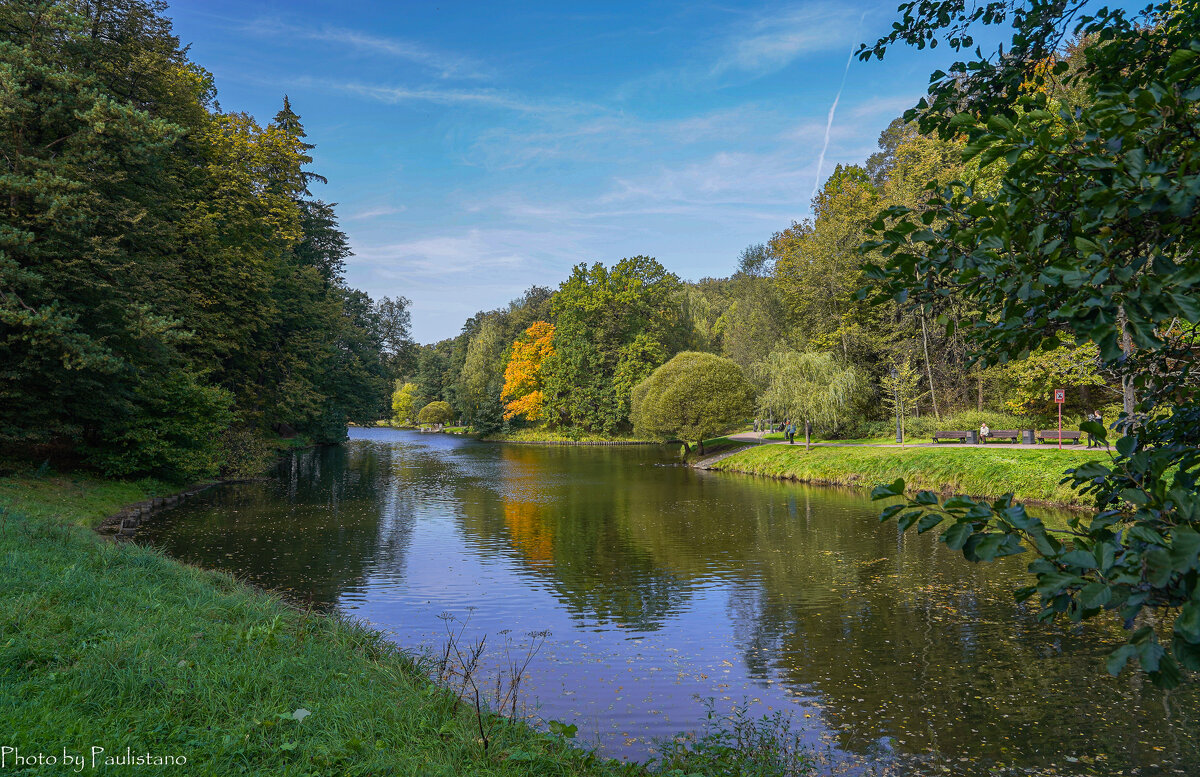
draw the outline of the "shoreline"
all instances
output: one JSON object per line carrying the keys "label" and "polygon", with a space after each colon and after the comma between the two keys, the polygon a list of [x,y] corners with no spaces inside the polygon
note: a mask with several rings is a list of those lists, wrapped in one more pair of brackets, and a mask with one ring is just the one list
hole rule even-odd
{"label": "shoreline", "polygon": [[[0,592],[0,632],[13,638],[0,642],[0,663],[13,669],[0,676],[2,714],[10,723],[11,744],[29,752],[102,746],[109,752],[150,752],[157,756],[183,756],[207,773],[287,774],[330,773],[410,773],[416,768],[513,776],[543,769],[567,775],[643,774],[643,767],[602,757],[523,722],[476,709],[428,676],[421,655],[392,642],[380,630],[343,614],[318,612],[224,573],[187,563],[135,542],[115,542],[97,530],[117,519],[122,540],[144,519],[222,482],[208,482],[180,488],[161,481],[118,481],[74,472],[40,477],[13,475],[0,477],[0,558],[8,558],[6,591]],[[78,699],[92,699],[87,716],[80,713]]]}
{"label": "shoreline", "polygon": [[1092,453],[1077,451],[1023,451],[1014,456],[1002,449],[975,448],[815,447],[807,453],[801,446],[762,445],[745,448],[726,455],[688,465],[706,471],[727,472],[821,486],[845,486],[866,489],[904,477],[909,491],[929,490],[943,496],[964,495],[977,499],[995,499],[1011,491],[1017,501],[1030,505],[1080,511],[1089,509],[1090,505],[1067,487],[1059,484],[1065,470],[1090,459]]}

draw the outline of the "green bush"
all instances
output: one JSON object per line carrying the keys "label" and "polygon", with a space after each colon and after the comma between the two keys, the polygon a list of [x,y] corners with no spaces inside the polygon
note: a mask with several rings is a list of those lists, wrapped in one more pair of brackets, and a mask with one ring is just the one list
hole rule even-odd
{"label": "green bush", "polygon": [[419,411],[417,418],[419,424],[430,424],[449,423],[454,417],[454,412],[451,406],[445,401],[436,401],[428,404]]}

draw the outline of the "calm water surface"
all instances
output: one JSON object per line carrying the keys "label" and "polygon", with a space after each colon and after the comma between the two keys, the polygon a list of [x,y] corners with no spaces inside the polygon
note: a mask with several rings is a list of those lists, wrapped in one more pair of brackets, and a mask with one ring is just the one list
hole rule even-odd
{"label": "calm water surface", "polygon": [[1115,680],[1103,674],[1101,659],[1120,635],[1110,624],[1080,630],[1042,624],[1010,597],[1028,561],[1018,558],[987,566],[972,566],[928,536],[898,535],[894,523],[878,524],[876,507],[862,494],[675,467],[672,451],[646,447],[547,447],[484,444],[442,435],[354,429],[350,444],[292,456],[274,482],[217,488],[150,523],[140,536],[185,560],[220,569],[309,602],[332,605],[387,630],[400,645],[437,651],[445,641],[448,613],[468,640],[488,634],[490,646],[510,639],[519,654],[535,630],[551,632],[531,666],[524,693],[540,719],[576,723],[582,739],[617,757],[645,758],[651,739],[703,726],[706,699],[721,712],[746,702],[755,715],[786,710],[830,773],[963,774],[1200,774],[1200,686],[1164,694],[1129,674]]}

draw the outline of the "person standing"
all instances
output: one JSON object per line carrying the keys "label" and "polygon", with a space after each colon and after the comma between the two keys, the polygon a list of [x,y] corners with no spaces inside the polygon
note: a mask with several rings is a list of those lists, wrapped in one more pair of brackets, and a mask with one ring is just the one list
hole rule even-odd
{"label": "person standing", "polygon": [[793,422],[789,420],[786,426],[786,435],[788,439],[788,444],[794,444],[795,426]]}
{"label": "person standing", "polygon": [[[1086,432],[1087,442],[1086,447],[1089,449],[1095,447],[1099,447],[1095,440],[1093,433],[1089,431],[1090,432]],[[1096,422],[1096,411],[1090,410],[1086,413],[1085,420],[1088,422]]]}
{"label": "person standing", "polygon": [[[1104,423],[1102,414],[1100,410],[1096,410],[1094,413],[1094,421],[1098,424],[1103,427]],[[1109,447],[1106,439],[1104,446],[1106,449]],[[1100,443],[1096,442],[1096,447],[1100,447]]]}

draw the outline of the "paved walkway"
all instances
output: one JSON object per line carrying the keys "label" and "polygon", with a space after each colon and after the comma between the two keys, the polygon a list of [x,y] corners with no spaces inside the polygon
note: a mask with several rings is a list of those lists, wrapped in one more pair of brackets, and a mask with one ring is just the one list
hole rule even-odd
{"label": "paved walkway", "polygon": [[[1053,443],[1033,444],[995,442],[984,445],[961,443],[907,443],[904,447],[896,443],[859,443],[837,442],[813,442],[811,447],[877,447],[881,448],[922,447],[930,447],[949,448],[953,447],[972,448],[1057,450],[1057,445]],[[786,440],[762,440],[764,433],[748,432],[728,435],[729,439],[754,444],[788,444]],[[1086,444],[1062,444],[1062,450],[1087,450]],[[800,435],[794,445],[803,446],[803,439]]]}

